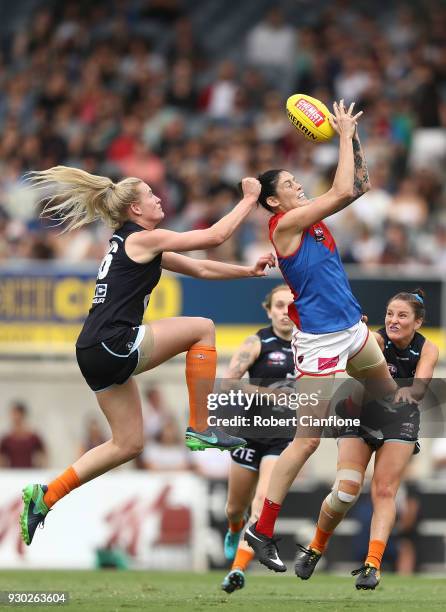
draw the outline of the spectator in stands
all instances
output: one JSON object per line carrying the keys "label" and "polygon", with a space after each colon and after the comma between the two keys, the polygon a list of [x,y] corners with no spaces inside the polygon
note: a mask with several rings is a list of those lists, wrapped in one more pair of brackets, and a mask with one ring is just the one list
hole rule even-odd
{"label": "spectator in stands", "polygon": [[370,266],[378,263],[382,254],[383,246],[383,242],[378,236],[373,234],[370,229],[366,224],[362,224],[357,237],[356,240],[351,243],[349,252],[343,257],[343,261],[347,263],[354,263],[363,265],[365,267],[370,267]]}
{"label": "spectator in stands", "polygon": [[209,117],[218,120],[228,120],[231,116],[235,108],[236,96],[239,87],[236,78],[236,69],[234,63],[226,59],[219,65],[217,75],[214,81],[202,92],[200,102],[201,107],[208,113]]}
{"label": "spectator in stands", "polygon": [[419,246],[420,255],[433,267],[438,271],[443,271],[446,267],[446,223],[443,222],[436,225],[433,229],[422,236],[420,240],[420,248]]}
{"label": "spectator in stands", "polygon": [[263,108],[259,114],[256,123],[256,134],[259,140],[268,142],[279,143],[285,138],[289,131],[289,124],[283,109],[283,102],[282,97],[279,92],[273,90],[265,93],[263,100]]}
{"label": "spectator in stands", "polygon": [[88,419],[83,437],[83,439],[78,452],[78,457],[80,457],[84,454],[89,450],[106,442],[107,438],[104,434],[101,426],[98,421],[94,416]]}
{"label": "spectator in stands", "polygon": [[[233,189],[244,173],[256,175],[268,167],[292,167],[296,177],[317,193],[330,161],[331,145],[308,145],[287,120],[282,106],[290,91],[304,90],[329,104],[337,89],[348,99],[360,97],[366,112],[361,134],[369,162],[373,190],[358,200],[347,213],[334,216],[341,252],[358,243],[366,230],[372,251],[383,238],[383,226],[388,220],[412,228],[429,238],[438,224],[446,221],[446,181],[443,169],[446,156],[445,62],[444,57],[446,8],[437,0],[426,4],[420,17],[409,5],[382,5],[379,13],[367,14],[350,3],[305,3],[305,11],[288,2],[286,20],[279,6],[272,8],[254,0],[240,4],[226,3],[222,16],[228,26],[210,18],[207,4],[164,0],[149,3],[124,0],[114,3],[98,0],[81,8],[74,1],[54,12],[42,7],[33,13],[21,6],[22,27],[12,29],[13,3],[2,21],[2,88],[0,92],[0,208],[0,259],[27,258],[79,260],[99,257],[108,237],[84,228],[77,239],[79,249],[42,231],[33,199],[21,178],[24,172],[61,164],[82,167],[90,172],[119,179],[122,173],[140,174],[156,183],[168,210],[164,226],[186,231],[192,228],[197,218],[212,216],[206,194],[222,184]],[[440,261],[445,247],[440,240],[415,240],[410,258],[426,265]],[[252,245],[252,233],[244,232],[237,248],[223,256],[238,259]],[[397,184],[403,176],[409,177],[410,203]],[[396,263],[387,249],[379,263]],[[369,266],[369,252],[354,259]]]}
{"label": "spectator in stands", "polygon": [[172,413],[166,402],[165,398],[159,386],[154,385],[147,388],[142,396],[145,439],[146,444],[152,444],[154,440],[158,440],[165,425],[172,417]]}
{"label": "spectator in stands", "polygon": [[402,224],[396,223],[390,223],[385,227],[384,240],[384,246],[379,261],[380,264],[396,265],[412,263],[413,260],[409,238],[406,228]]}
{"label": "spectator in stands", "polygon": [[142,456],[145,468],[155,471],[164,471],[187,470],[191,469],[190,455],[183,442],[177,422],[172,416],[165,421],[161,430],[154,442],[147,445]]}
{"label": "spectator in stands", "polygon": [[11,423],[10,430],[0,439],[0,463],[3,467],[12,468],[41,468],[47,466],[47,453],[45,445],[42,439],[36,432],[32,430],[27,421],[28,410],[25,404],[20,401],[14,401],[10,407],[10,415]]}
{"label": "spectator in stands", "polygon": [[191,469],[197,474],[209,480],[227,480],[231,461],[230,453],[223,453],[214,449],[208,449],[203,453],[194,453],[191,457]]}
{"label": "spectator in stands", "polygon": [[350,104],[353,100],[360,104],[363,100],[365,94],[371,83],[371,76],[367,68],[366,63],[361,55],[348,51],[342,61],[341,69],[335,81],[335,97],[338,99],[345,99],[346,103]]}
{"label": "spectator in stands", "polygon": [[405,177],[401,181],[390,205],[388,210],[387,217],[390,221],[398,222],[411,229],[420,229],[426,224],[428,217],[428,206],[426,200],[418,194],[417,184],[413,178]]}
{"label": "spectator in stands", "polygon": [[294,27],[285,23],[285,18],[283,13],[279,7],[275,7],[270,9],[265,18],[252,29],[247,38],[246,53],[247,60],[250,64],[267,70],[271,76],[274,71],[278,71],[282,75],[284,70],[289,72],[293,70],[296,54],[296,31]]}

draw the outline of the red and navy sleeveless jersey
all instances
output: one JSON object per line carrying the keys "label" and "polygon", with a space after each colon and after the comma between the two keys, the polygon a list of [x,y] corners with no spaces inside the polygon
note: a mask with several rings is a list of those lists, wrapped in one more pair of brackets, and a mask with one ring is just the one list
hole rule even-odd
{"label": "red and navy sleeveless jersey", "polygon": [[270,239],[276,251],[279,266],[284,279],[293,293],[294,301],[289,305],[288,313],[290,318],[300,330],[307,333],[316,334],[330,333],[346,329],[358,323],[361,318],[361,307],[353,295],[333,237],[324,223],[320,222],[303,230],[299,246],[295,252],[288,256],[281,256],[273,240],[273,234],[278,222],[285,213],[278,213],[269,219],[269,231]]}
{"label": "red and navy sleeveless jersey", "polygon": [[138,263],[129,258],[125,250],[125,241],[132,233],[145,230],[136,223],[127,221],[116,231],[110,239],[110,246],[100,265],[97,277],[93,303],[76,344],[77,348],[87,348],[112,337],[121,331],[123,327],[135,327],[141,325],[143,317],[149,301],[151,293],[158,283],[161,275],[161,268],[162,252],[148,263]]}

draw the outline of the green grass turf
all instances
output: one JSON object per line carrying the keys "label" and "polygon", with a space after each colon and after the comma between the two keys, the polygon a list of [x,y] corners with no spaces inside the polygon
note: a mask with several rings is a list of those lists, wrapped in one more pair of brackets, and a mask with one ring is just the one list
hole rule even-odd
{"label": "green grass turf", "polygon": [[212,572],[204,574],[131,571],[0,571],[0,591],[11,590],[61,590],[69,592],[71,602],[67,605],[39,606],[0,606],[1,610],[12,609],[52,610],[107,612],[118,610],[138,611],[169,610],[204,612],[222,610],[229,612],[233,610],[263,612],[306,611],[321,610],[333,612],[365,610],[402,612],[414,610],[446,610],[446,581],[442,579],[385,575],[381,584],[375,592],[357,592],[354,588],[354,578],[318,575],[306,582],[299,580],[292,575],[248,575],[246,588],[229,596],[219,589],[224,573]]}

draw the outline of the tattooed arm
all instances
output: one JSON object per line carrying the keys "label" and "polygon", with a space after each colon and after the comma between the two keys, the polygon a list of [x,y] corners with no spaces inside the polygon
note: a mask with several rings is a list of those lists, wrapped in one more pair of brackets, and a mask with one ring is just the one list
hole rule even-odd
{"label": "tattooed arm", "polygon": [[352,142],[353,142],[354,164],[354,196],[351,202],[355,201],[358,198],[365,193],[370,190],[371,186],[368,171],[366,159],[359,139],[358,131],[356,129]]}
{"label": "tattooed arm", "polygon": [[247,381],[240,381],[244,375],[259,357],[261,350],[261,343],[260,338],[256,335],[252,335],[246,339],[233,356],[230,362],[228,370],[221,385],[221,390],[227,392],[231,390],[241,390],[246,393],[264,393],[274,395],[283,395],[284,389],[282,388],[273,389],[269,387],[262,387],[251,384]]}
{"label": "tattooed arm", "polygon": [[365,193],[371,189],[371,185],[368,172],[367,164],[364,153],[361,146],[357,129],[352,139],[354,162],[353,194],[353,197],[345,202],[334,211],[337,212],[345,208]]}
{"label": "tattooed arm", "polygon": [[256,334],[248,337],[235,353],[232,358],[229,365],[228,371],[225,378],[232,379],[241,379],[243,376],[259,356],[261,348],[261,343],[260,339]]}

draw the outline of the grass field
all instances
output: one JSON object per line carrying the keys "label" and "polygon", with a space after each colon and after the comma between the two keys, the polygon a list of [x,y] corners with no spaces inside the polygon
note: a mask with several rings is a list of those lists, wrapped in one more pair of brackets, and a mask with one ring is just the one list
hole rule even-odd
{"label": "grass field", "polygon": [[[355,591],[352,579],[320,575],[307,582],[300,581],[291,575],[249,575],[246,588],[228,596],[219,589],[223,573],[215,572],[205,574],[119,571],[1,571],[0,576],[0,591],[35,590],[69,591],[70,604],[49,606],[27,605],[13,608],[30,608],[34,610],[65,609],[69,611],[112,612],[116,610],[142,611],[163,610],[194,611],[199,612],[223,610],[227,611],[238,610],[262,612],[306,611],[321,610],[333,612],[371,610],[400,612],[424,609],[431,610],[446,610],[446,580],[433,578],[385,576],[381,584],[375,592]],[[0,605],[3,610],[14,607]]]}

